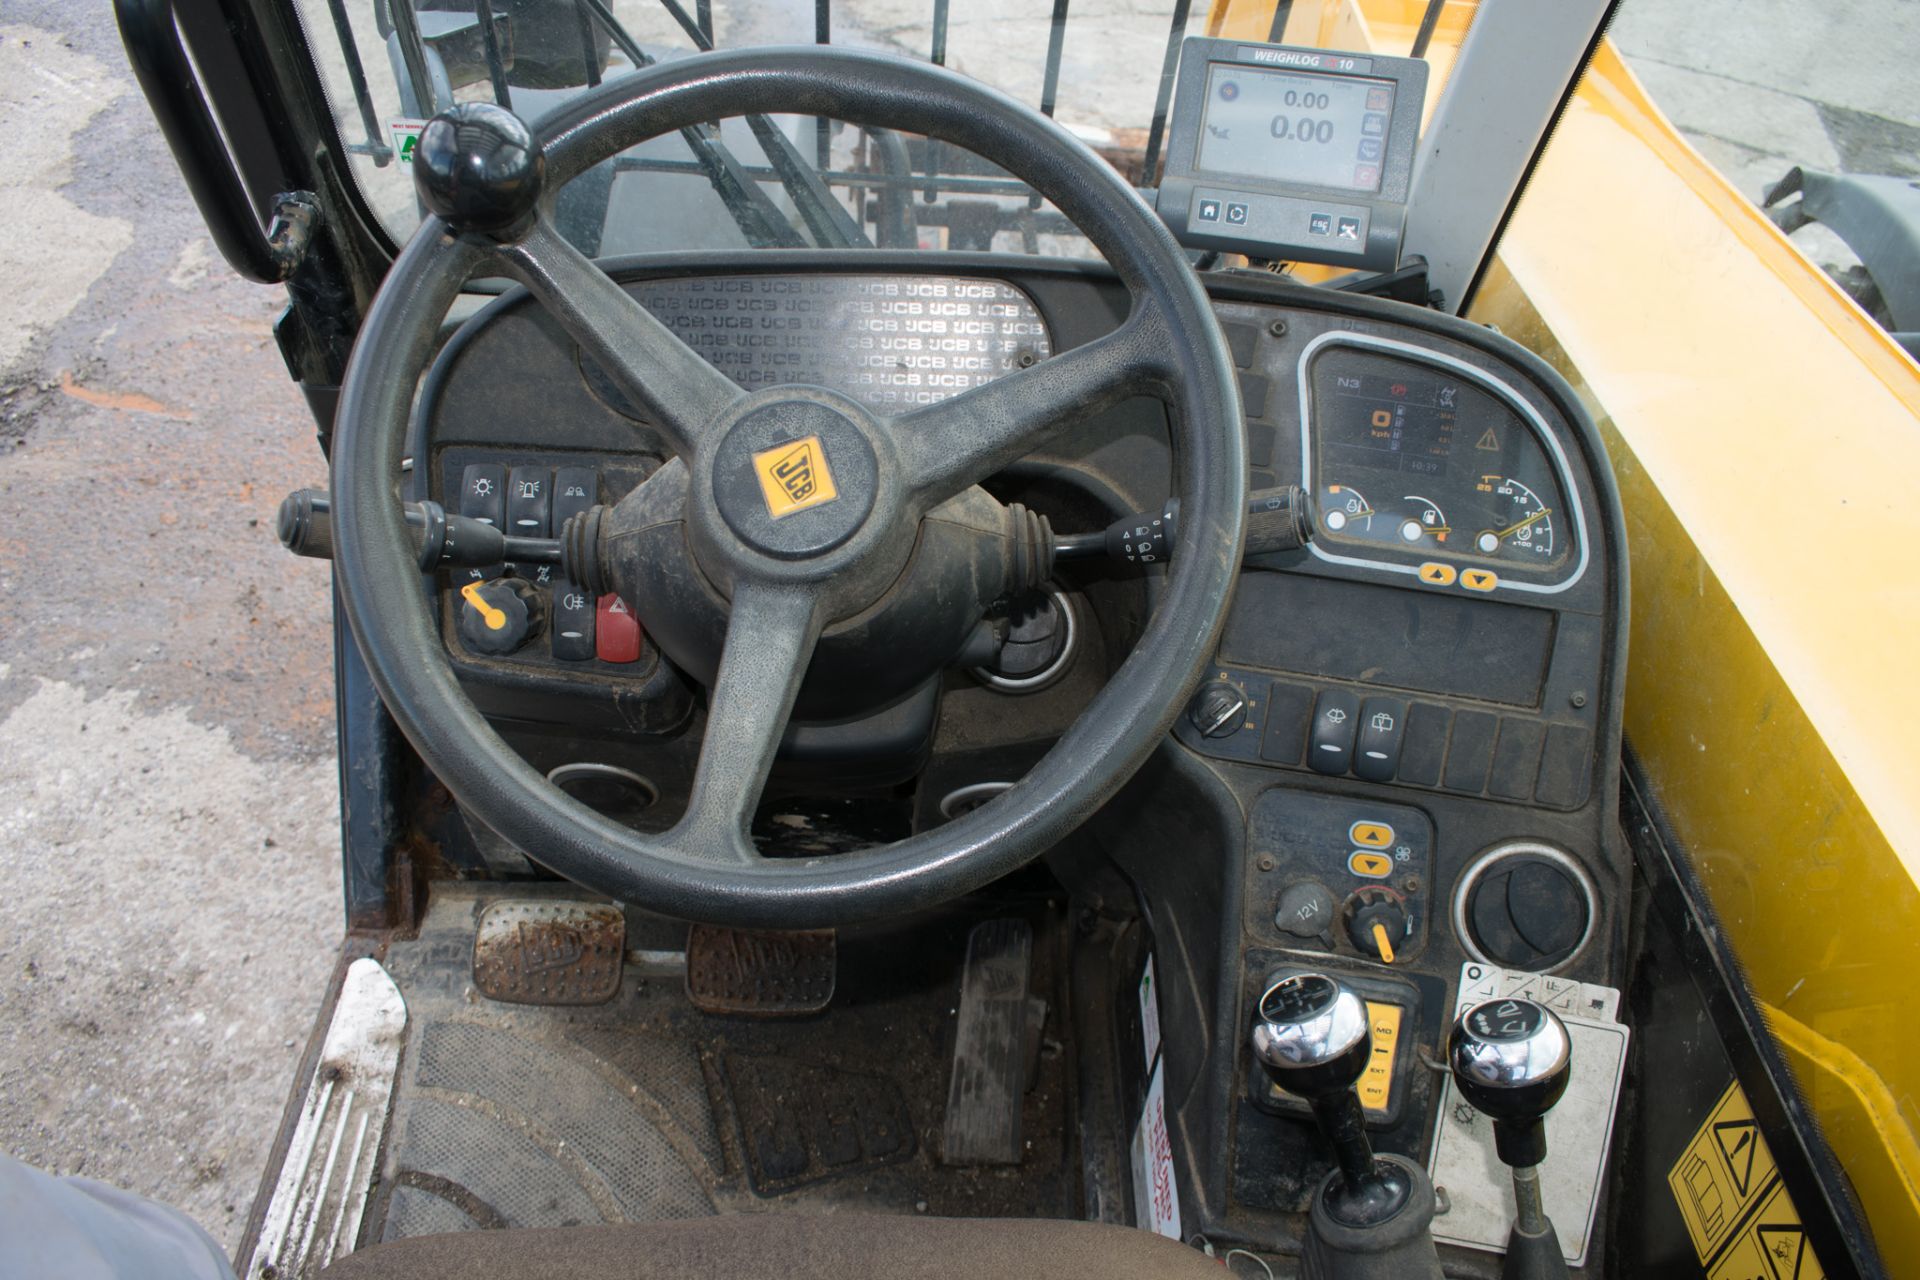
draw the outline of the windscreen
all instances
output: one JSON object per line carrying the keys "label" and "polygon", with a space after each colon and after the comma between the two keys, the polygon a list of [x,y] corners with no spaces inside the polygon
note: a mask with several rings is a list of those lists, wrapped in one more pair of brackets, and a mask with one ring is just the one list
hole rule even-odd
{"label": "windscreen", "polygon": [[[783,0],[731,3],[673,0],[290,0],[300,15],[354,177],[378,221],[397,244],[409,237],[421,219],[410,176],[411,149],[426,118],[455,102],[495,101],[533,123],[571,97],[652,64],[715,48],[822,43],[890,52],[945,65],[1052,117],[1150,196],[1160,167],[1180,41],[1238,22],[1256,38],[1324,48],[1351,46],[1355,33],[1336,21],[1342,6],[1304,1],[1267,6],[1249,27],[1241,4],[1194,5],[1188,0]],[[575,180],[558,204],[560,229],[586,251],[600,256],[663,251],[865,246],[1093,256],[1092,248],[1050,204],[1004,170],[951,144],[811,117],[775,116],[712,121],[644,143]],[[1262,133],[1261,162],[1330,187],[1372,191],[1381,183],[1368,122],[1392,109],[1375,107],[1376,88],[1279,73],[1243,77],[1215,105],[1221,129]],[[1400,53],[1418,38],[1419,5],[1404,24],[1376,21],[1372,34]],[[1445,5],[1444,36],[1472,5]]]}
{"label": "windscreen", "polygon": [[[409,171],[410,149],[425,118],[457,101],[499,102],[532,123],[572,97],[647,66],[714,48],[822,43],[896,53],[945,65],[1052,115],[1135,184],[1145,184],[1155,117],[1166,109],[1158,75],[1167,51],[1204,17],[1188,4],[1154,0],[1138,5],[842,0],[832,4],[637,0],[295,0],[357,182],[381,224],[397,243],[421,220]],[[713,121],[641,144],[575,181],[558,209],[563,231],[586,251],[601,255],[683,250],[868,246],[1092,256],[1092,248],[1052,206],[1004,170],[952,144],[810,117],[779,115]]]}

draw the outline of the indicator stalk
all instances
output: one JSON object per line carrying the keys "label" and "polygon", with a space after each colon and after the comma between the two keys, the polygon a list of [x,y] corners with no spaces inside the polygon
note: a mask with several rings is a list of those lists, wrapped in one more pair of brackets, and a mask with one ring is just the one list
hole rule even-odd
{"label": "indicator stalk", "polygon": [[[1168,562],[1175,553],[1180,505],[1175,498],[1161,511],[1135,513],[1113,523],[1102,533],[1054,536],[1053,554],[1056,559],[1105,557],[1118,562],[1139,565]],[[1248,557],[1299,549],[1312,539],[1312,521],[1305,496],[1299,487],[1288,485],[1251,492],[1248,497],[1244,555]]]}
{"label": "indicator stalk", "polygon": [[[530,564],[562,562],[562,540],[508,536],[490,524],[467,516],[448,514],[440,504],[431,500],[404,504],[404,516],[423,572],[445,567],[482,567],[505,561]],[[284,546],[294,554],[309,558],[332,559],[334,550],[330,496],[325,490],[303,489],[290,494],[282,503],[277,518],[277,533]]]}

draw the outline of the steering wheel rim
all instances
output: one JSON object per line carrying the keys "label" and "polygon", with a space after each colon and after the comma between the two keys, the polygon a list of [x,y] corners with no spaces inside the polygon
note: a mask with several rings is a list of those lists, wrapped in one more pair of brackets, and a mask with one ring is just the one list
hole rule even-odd
{"label": "steering wheel rim", "polygon": [[[1218,641],[1240,558],[1247,472],[1236,376],[1204,293],[1178,245],[1122,177],[1058,125],[988,87],[926,63],[844,50],[799,47],[732,50],[659,63],[574,99],[534,130],[532,160],[550,175],[533,227],[456,230],[429,216],[395,262],[368,312],[348,368],[337,417],[332,466],[338,575],[348,621],[382,698],[407,738],[463,806],[542,865],[587,887],[677,918],[748,927],[815,928],[914,910],[962,894],[1019,867],[1067,836],[1143,765],[1179,713]],[[821,115],[861,125],[896,127],[958,144],[998,163],[1048,197],[1103,253],[1133,297],[1125,343],[1081,359],[1063,379],[1120,398],[1150,387],[1170,408],[1183,530],[1162,601],[1129,657],[1041,761],[994,801],[943,825],[875,849],[809,860],[687,861],[687,850],[609,820],[553,786],[498,736],[453,677],[407,537],[396,485],[414,389],[447,308],[473,275],[503,270],[518,277],[557,312],[573,309],[566,283],[606,300],[604,272],[579,273],[582,258],[551,231],[552,196],[568,179],[644,139],[701,121],[753,113]],[[948,400],[941,428],[990,434],[990,420],[1040,380],[1072,351]],[[737,594],[732,629],[773,596]],[[811,638],[789,675],[786,707],[811,655]],[[985,465],[1001,458],[989,440],[976,460]],[[728,689],[725,658],[713,696]],[[661,379],[698,373],[675,365]],[[1041,442],[1022,434],[1023,453]]]}

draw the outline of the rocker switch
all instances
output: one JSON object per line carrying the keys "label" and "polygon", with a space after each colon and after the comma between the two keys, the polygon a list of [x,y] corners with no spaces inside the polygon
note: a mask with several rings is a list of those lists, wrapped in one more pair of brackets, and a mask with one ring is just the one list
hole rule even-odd
{"label": "rocker switch", "polygon": [[514,467],[510,475],[507,508],[508,525],[503,531],[511,536],[533,538],[549,538],[551,502],[551,472],[545,467]]}
{"label": "rocker switch", "polygon": [[1408,712],[1408,703],[1401,699],[1374,697],[1366,700],[1360,710],[1353,770],[1359,776],[1370,781],[1385,782],[1392,780],[1397,770]]}
{"label": "rocker switch", "polygon": [[551,633],[552,657],[562,661],[588,661],[596,658],[596,628],[597,602],[590,592],[561,578],[554,585]]}
{"label": "rocker switch", "polygon": [[506,468],[497,464],[471,464],[464,468],[457,512],[507,533],[505,515],[507,481]]}
{"label": "rocker switch", "polygon": [[552,537],[560,537],[566,521],[573,516],[585,511],[599,501],[599,480],[597,470],[585,467],[560,467],[555,470],[552,503]]}
{"label": "rocker switch", "polygon": [[[506,526],[507,469],[501,464],[470,464],[464,468],[458,500],[458,514],[477,520],[503,532],[510,532]],[[453,572],[452,581],[456,587],[471,582],[492,581],[507,572],[504,564],[496,562],[489,565],[458,569]]]}
{"label": "rocker switch", "polygon": [[1350,692],[1327,689],[1319,694],[1312,721],[1308,762],[1315,771],[1331,775],[1346,775],[1352,764],[1360,710],[1359,698]]}

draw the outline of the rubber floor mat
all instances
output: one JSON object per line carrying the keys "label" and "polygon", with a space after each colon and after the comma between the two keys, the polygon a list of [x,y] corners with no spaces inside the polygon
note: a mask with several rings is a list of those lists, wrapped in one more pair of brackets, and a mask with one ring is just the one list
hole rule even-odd
{"label": "rubber floor mat", "polygon": [[[1023,1157],[1017,1166],[952,1168],[938,1162],[968,931],[985,919],[1020,914],[1034,929],[1032,991],[1064,1009],[1066,927],[1059,903],[1041,898],[979,904],[840,933],[837,993],[824,1013],[781,1021],[705,1014],[688,1003],[682,975],[630,964],[606,1003],[561,1007],[492,1001],[474,985],[471,966],[477,922],[494,902],[538,900],[542,888],[437,885],[417,938],[392,942],[385,963],[408,1003],[409,1021],[381,1173],[363,1242],[455,1230],[645,1221],[764,1209],[795,1212],[853,1209],[952,1216],[1073,1216],[1079,1209],[1078,1156],[1070,1137],[1070,1064],[1056,1046],[1041,1054],[1034,1086],[1020,1101]],[[627,946],[676,950],[685,936],[655,938],[666,925],[634,917]],[[551,900],[563,905],[579,895],[554,885]]]}

